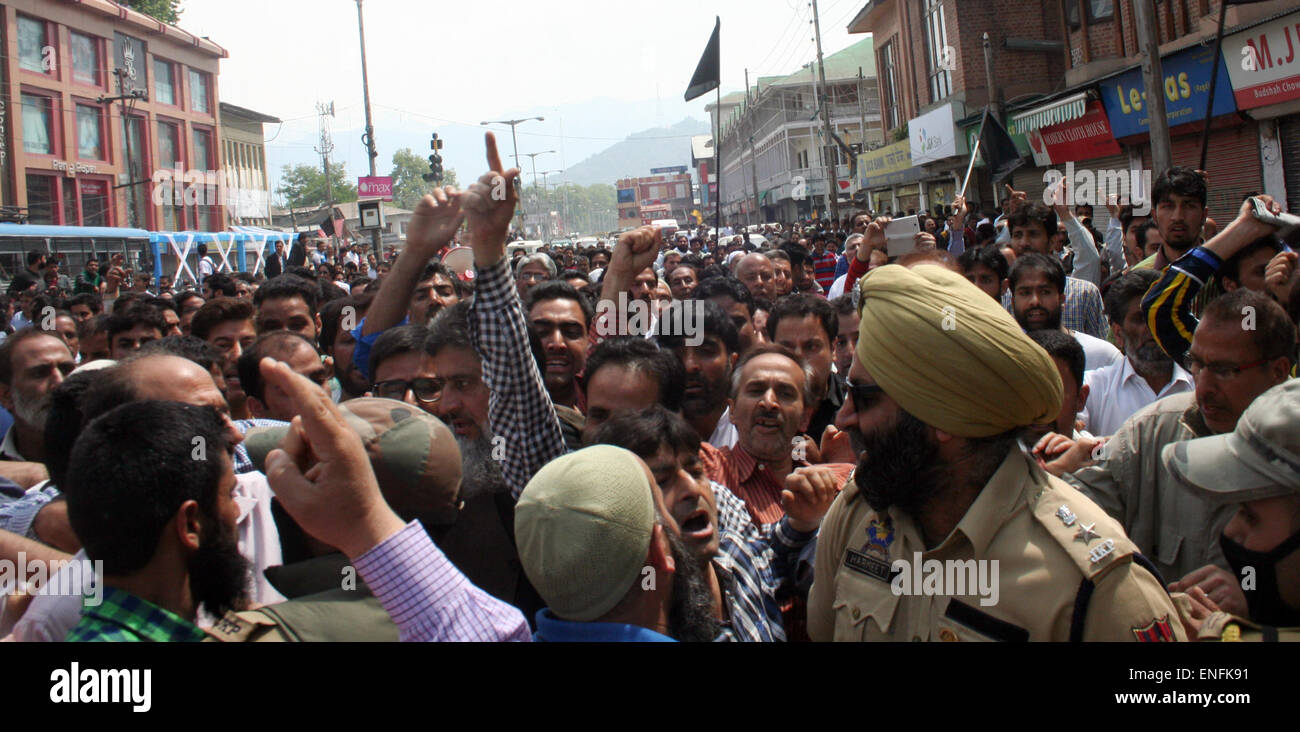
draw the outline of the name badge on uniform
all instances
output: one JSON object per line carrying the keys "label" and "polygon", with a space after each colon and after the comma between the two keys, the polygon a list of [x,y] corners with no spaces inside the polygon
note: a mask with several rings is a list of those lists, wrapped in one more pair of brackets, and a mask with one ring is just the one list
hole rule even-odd
{"label": "name badge on uniform", "polygon": [[858,550],[847,548],[844,561],[844,567],[886,583],[891,582],[893,573],[888,550],[894,538],[894,532],[890,520],[886,518],[883,520],[873,519],[867,529],[867,543]]}

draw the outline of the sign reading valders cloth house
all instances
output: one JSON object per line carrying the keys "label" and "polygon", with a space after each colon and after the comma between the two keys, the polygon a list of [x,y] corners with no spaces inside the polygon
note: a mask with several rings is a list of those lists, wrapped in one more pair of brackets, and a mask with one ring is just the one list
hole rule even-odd
{"label": "sign reading valders cloth house", "polygon": [[1300,10],[1289,15],[1223,38],[1223,53],[1237,104],[1240,109],[1251,109],[1300,99]]}
{"label": "sign reading valders cloth house", "polygon": [[1121,148],[1114,138],[1104,107],[1100,101],[1088,101],[1084,115],[1074,120],[1029,131],[1027,136],[1036,165],[1040,167],[1069,162],[1077,162],[1121,153]]}

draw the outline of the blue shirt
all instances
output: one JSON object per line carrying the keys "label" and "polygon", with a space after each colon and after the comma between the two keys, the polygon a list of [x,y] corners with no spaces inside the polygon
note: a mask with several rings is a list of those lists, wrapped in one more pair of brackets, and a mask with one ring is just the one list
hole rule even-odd
{"label": "blue shirt", "polygon": [[[368,382],[374,380],[369,371],[369,359],[371,350],[378,339],[385,331],[380,331],[363,337],[362,332],[367,319],[363,317],[361,321],[351,333],[356,342],[352,360],[357,369]],[[405,316],[394,328],[409,324],[409,316]]]}
{"label": "blue shirt", "polygon": [[596,622],[575,622],[558,619],[544,608],[536,614],[537,630],[534,636],[535,641],[544,642],[677,642],[673,639],[644,627],[627,624]]}

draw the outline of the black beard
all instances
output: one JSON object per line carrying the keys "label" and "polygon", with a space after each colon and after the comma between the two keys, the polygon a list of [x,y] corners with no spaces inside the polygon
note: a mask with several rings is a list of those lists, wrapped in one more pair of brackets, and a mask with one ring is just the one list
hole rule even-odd
{"label": "black beard", "polygon": [[460,491],[460,498],[467,501],[480,495],[505,492],[507,487],[498,461],[492,458],[494,447],[491,435],[485,431],[476,441],[457,436],[457,442],[462,458],[462,477]]}
{"label": "black beard", "polygon": [[707,379],[701,377],[699,382],[704,391],[700,396],[684,397],[682,401],[682,414],[688,418],[706,414],[723,405],[726,400],[725,386],[730,379],[725,379],[718,385],[710,384]]}
{"label": "black beard", "polygon": [[202,606],[209,614],[219,618],[229,611],[244,609],[249,602],[251,580],[250,563],[239,551],[236,532],[213,517],[211,524],[216,527],[202,536],[200,547],[187,563],[192,598],[196,606]]}
{"label": "black beard", "polygon": [[1062,309],[1057,311],[1048,313],[1048,320],[1040,326],[1031,329],[1027,318],[1025,314],[1018,314],[1015,316],[1018,322],[1024,330],[1056,330],[1061,327],[1062,315]]}
{"label": "black beard", "polygon": [[938,444],[932,439],[925,424],[910,414],[900,410],[898,423],[890,430],[862,436],[865,454],[859,461],[855,475],[856,482],[864,498],[873,509],[880,513],[894,506],[914,517],[919,517],[925,504],[942,490],[947,476],[946,466],[940,457]]}
{"label": "black beard", "polygon": [[676,568],[673,579],[673,592],[668,621],[668,636],[682,642],[714,642],[720,633],[720,625],[713,612],[712,595],[704,578],[703,570],[693,557],[684,542],[677,534],[665,527],[664,530]]}

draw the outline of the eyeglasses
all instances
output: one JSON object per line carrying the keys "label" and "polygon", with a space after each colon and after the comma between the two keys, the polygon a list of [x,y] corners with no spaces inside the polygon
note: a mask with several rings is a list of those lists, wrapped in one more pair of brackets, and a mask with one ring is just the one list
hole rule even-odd
{"label": "eyeglasses", "polygon": [[431,378],[418,378],[410,381],[397,379],[380,382],[373,385],[372,390],[378,397],[403,401],[408,390],[412,392],[418,401],[426,403],[436,403],[440,398],[443,385],[442,380]]}
{"label": "eyeglasses", "polygon": [[1185,360],[1184,368],[1195,378],[1199,378],[1202,371],[1209,370],[1218,380],[1229,381],[1238,377],[1243,371],[1268,364],[1272,359],[1262,359],[1245,364],[1235,365],[1222,363],[1208,364],[1189,354]]}
{"label": "eyeglasses", "polygon": [[857,384],[849,383],[846,384],[848,392],[853,401],[856,410],[864,411],[871,408],[883,393],[883,389],[878,385]]}

